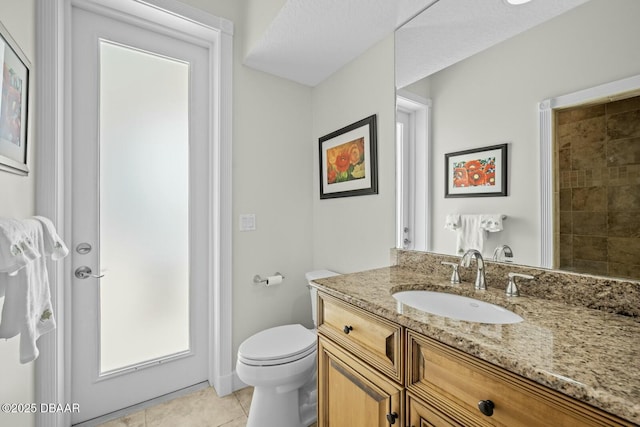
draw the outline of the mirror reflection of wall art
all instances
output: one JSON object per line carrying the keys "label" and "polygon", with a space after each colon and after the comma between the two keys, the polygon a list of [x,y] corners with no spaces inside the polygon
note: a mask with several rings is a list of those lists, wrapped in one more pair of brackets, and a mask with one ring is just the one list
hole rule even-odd
{"label": "mirror reflection of wall art", "polygon": [[451,198],[456,197],[507,196],[507,144],[497,145],[445,154],[445,198]]}
{"label": "mirror reflection of wall art", "polygon": [[0,83],[1,90],[0,105],[0,169],[14,173],[24,175],[28,175],[27,158],[27,128],[29,81],[29,75],[30,63],[4,26],[0,22],[0,62],[3,68],[3,74]]}
{"label": "mirror reflection of wall art", "polygon": [[320,154],[319,158],[320,166],[320,198],[322,199],[351,196],[377,194],[377,167],[376,144],[376,114],[359,121],[320,138],[319,143]]}

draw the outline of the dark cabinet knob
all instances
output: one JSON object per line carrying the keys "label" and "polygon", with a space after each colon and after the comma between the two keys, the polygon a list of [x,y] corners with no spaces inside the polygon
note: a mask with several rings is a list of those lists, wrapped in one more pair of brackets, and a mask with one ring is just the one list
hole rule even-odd
{"label": "dark cabinet knob", "polygon": [[354,327],[350,326],[345,325],[343,329],[343,331],[345,334],[349,334],[353,329],[353,328]]}
{"label": "dark cabinet knob", "polygon": [[385,415],[388,421],[390,424],[394,424],[397,418],[398,418],[398,414],[395,412]]}
{"label": "dark cabinet knob", "polygon": [[492,416],[494,411],[495,406],[493,402],[490,400],[480,400],[478,404],[479,409],[484,415],[488,416]]}

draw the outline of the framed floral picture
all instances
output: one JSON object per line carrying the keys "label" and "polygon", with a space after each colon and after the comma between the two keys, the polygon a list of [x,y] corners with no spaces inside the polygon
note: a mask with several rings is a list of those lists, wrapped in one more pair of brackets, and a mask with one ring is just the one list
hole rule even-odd
{"label": "framed floral picture", "polygon": [[29,77],[31,64],[4,26],[0,22],[0,64],[2,65],[3,73],[0,85],[0,170],[23,175],[28,175],[27,158],[28,127]]}
{"label": "framed floral picture", "polygon": [[497,145],[445,154],[445,198],[468,197],[507,196],[507,144]]}
{"label": "framed floral picture", "polygon": [[374,194],[378,194],[376,144],[376,114],[319,138],[320,194],[320,199]]}

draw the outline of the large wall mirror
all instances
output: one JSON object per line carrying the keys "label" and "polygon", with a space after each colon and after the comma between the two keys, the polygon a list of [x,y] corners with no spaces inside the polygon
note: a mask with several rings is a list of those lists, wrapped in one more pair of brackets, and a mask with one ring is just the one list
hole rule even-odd
{"label": "large wall mirror", "polygon": [[[457,254],[456,232],[444,227],[451,214],[483,214],[504,216],[502,231],[486,233],[482,255],[490,259],[495,248],[508,244],[514,253],[513,263],[640,280],[640,165],[640,87],[610,85],[619,81],[637,82],[640,70],[640,0],[533,0],[517,7],[506,0],[437,0],[396,32],[396,89],[399,96],[398,139],[402,138],[402,129],[425,122],[427,131],[412,147],[399,148],[398,197],[398,246],[448,254]],[[506,197],[445,197],[445,154],[507,144],[508,183]],[[584,93],[596,87],[613,87],[614,93],[581,98],[573,105],[569,101],[551,112],[552,142],[552,162],[541,156],[541,108],[544,101],[571,98],[571,94]],[[542,203],[545,179],[549,181],[553,197],[550,229]],[[553,255],[546,260],[542,235],[553,228]],[[600,181],[606,181],[617,188],[599,188]],[[607,260],[615,254],[626,264]],[[415,131],[407,132],[404,138],[415,137]],[[615,205],[615,213],[605,211]]]}

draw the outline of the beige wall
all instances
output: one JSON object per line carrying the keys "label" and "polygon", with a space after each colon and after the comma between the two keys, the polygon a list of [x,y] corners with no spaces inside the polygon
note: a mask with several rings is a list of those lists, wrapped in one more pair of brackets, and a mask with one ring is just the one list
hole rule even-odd
{"label": "beige wall", "polygon": [[[255,1],[247,0],[248,11],[240,6],[243,2],[214,1],[204,0],[182,0],[191,5],[235,22],[234,44],[233,143],[233,214],[234,220],[233,247],[233,328],[234,358],[240,343],[250,335],[265,328],[289,322],[299,322],[311,327],[310,302],[303,273],[312,269],[327,268],[342,272],[357,271],[389,264],[389,248],[394,247],[395,193],[393,35],[387,38],[313,89],[248,68],[241,63],[247,47],[246,34],[255,34],[255,26],[265,26],[255,17],[259,10],[277,10],[282,1],[272,0],[256,9]],[[378,114],[379,195],[319,201],[317,138],[372,114]],[[286,277],[284,283],[271,289],[252,285],[253,274],[267,275],[280,270]],[[238,232],[238,216],[244,213],[256,213],[258,230],[252,232]]]}
{"label": "beige wall", "polygon": [[[311,327],[311,308],[304,273],[312,267],[311,229],[312,215],[311,205],[312,153],[307,143],[311,138],[311,88],[248,68],[242,64],[244,53],[244,39],[248,31],[245,5],[255,3],[250,1],[208,0],[182,0],[183,2],[234,22],[233,106],[233,361],[240,342],[254,333],[265,328],[288,323],[301,323]],[[254,274],[269,275],[278,271],[283,273],[287,279],[280,285],[268,288],[254,285],[252,281]],[[238,220],[240,214],[256,214],[257,231],[240,232]]]}
{"label": "beige wall", "polygon": [[[303,273],[312,269],[327,268],[342,272],[357,271],[389,264],[389,248],[394,246],[395,184],[394,125],[395,121],[393,39],[391,35],[313,89],[248,68],[241,63],[247,43],[244,39],[251,30],[246,24],[255,22],[254,0],[246,3],[252,10],[230,10],[226,1],[182,0],[186,3],[234,21],[235,27],[233,160],[234,274],[233,332],[234,356],[240,343],[253,333],[268,327],[289,322],[300,322],[311,327],[310,304]],[[318,176],[318,138],[372,114],[378,114],[379,195],[319,201]],[[251,282],[254,274],[270,274],[279,270],[287,277],[283,284],[273,288],[256,287]],[[238,232],[238,216],[243,213],[256,213],[257,232]],[[271,10],[278,7],[280,0],[271,0]]]}
{"label": "beige wall", "polygon": [[[8,340],[0,340],[0,403],[30,403],[34,401],[34,363],[24,364],[19,364],[19,336]],[[31,136],[28,165],[32,171],[28,177],[20,176],[0,171],[0,217],[8,217],[22,218],[34,215],[34,195],[35,183],[33,170],[34,166],[33,133]],[[35,52],[35,18],[34,14],[35,0],[5,0],[0,2],[0,20],[14,38],[29,60],[33,63]],[[35,419],[32,415],[18,414],[7,414],[0,411],[0,426],[24,427],[35,425]],[[35,108],[33,104],[29,107],[31,112],[30,124],[34,123],[34,114]],[[0,298],[0,307],[3,303],[4,298]],[[32,68],[32,82],[34,69]]]}
{"label": "beige wall", "polygon": [[[327,268],[343,273],[351,272],[389,265],[389,249],[395,246],[395,104],[394,81],[394,36],[390,35],[313,89],[313,138],[309,149],[313,154],[313,262],[315,268]],[[377,114],[378,182],[379,194],[373,195],[319,200],[318,138],[373,114]]]}

